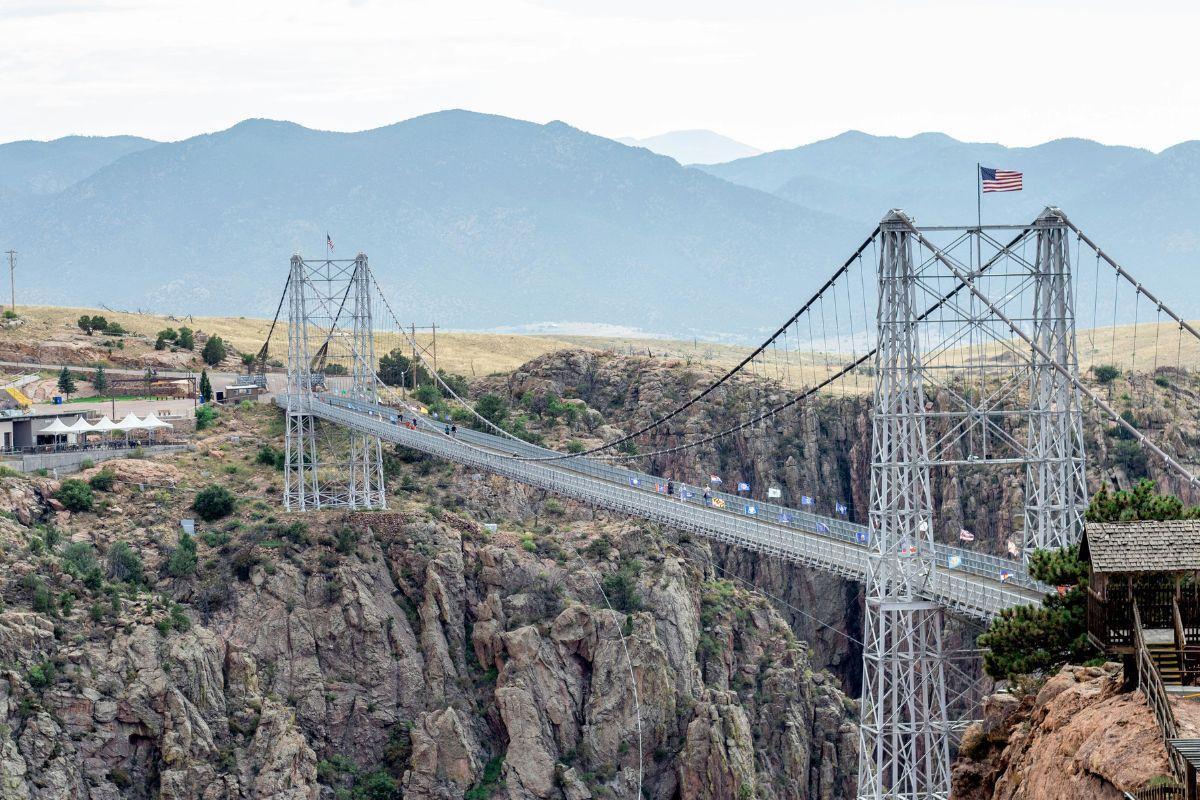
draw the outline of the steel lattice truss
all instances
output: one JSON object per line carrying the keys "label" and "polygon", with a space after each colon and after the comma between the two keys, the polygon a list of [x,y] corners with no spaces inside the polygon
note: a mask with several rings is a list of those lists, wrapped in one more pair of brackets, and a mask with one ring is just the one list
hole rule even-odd
{"label": "steel lattice truss", "polygon": [[360,254],[353,260],[306,261],[297,255],[291,259],[288,286],[288,402],[285,427],[285,509],[301,511],[331,507],[358,509],[386,508],[380,438],[348,427],[323,424],[310,412],[314,391],[330,392],[357,402],[374,403],[378,400],[371,301],[371,279],[366,255]]}

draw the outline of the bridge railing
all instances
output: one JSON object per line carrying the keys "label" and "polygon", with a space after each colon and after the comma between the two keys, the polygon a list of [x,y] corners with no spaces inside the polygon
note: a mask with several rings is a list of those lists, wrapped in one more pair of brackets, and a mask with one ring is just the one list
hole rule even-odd
{"label": "bridge railing", "polygon": [[[786,527],[818,534],[862,546],[868,544],[869,528],[848,520],[752,499],[735,494],[709,489],[712,499],[707,502],[729,511],[759,518]],[[941,568],[957,570],[1045,593],[1052,592],[1052,588],[1031,578],[1020,562],[941,543],[934,543],[934,557]],[[584,457],[555,461],[560,467],[611,482],[626,484],[634,489],[649,493],[665,494],[667,479],[617,466],[611,463]],[[552,455],[556,452],[526,441],[508,439],[472,429],[460,428],[457,435],[462,440],[482,447],[534,458]],[[398,414],[396,410],[386,406],[361,403],[332,395],[322,395],[321,399],[334,405],[371,414]],[[704,487],[673,481],[676,499],[699,505],[705,504]],[[426,422],[437,430],[445,423],[425,418]]]}
{"label": "bridge railing", "polygon": [[[630,483],[566,468],[584,459],[552,462],[521,461],[508,456],[522,444],[492,437],[482,439],[473,431],[462,431],[459,438],[447,436],[431,424],[417,431],[395,424],[399,411],[383,406],[371,406],[337,398],[317,398],[307,407],[314,415],[466,465],[476,467],[606,508],[655,521],[714,539],[776,555],[861,581],[866,572],[868,552],[860,541],[832,536],[822,531],[809,531],[794,525],[784,526],[769,518],[711,506],[677,495],[671,496]],[[1005,607],[1037,601],[1039,595],[1019,586],[939,568],[930,577],[926,595],[953,610],[976,617],[988,617]],[[626,476],[630,471],[591,462],[604,475]],[[286,404],[285,396],[276,400]]]}

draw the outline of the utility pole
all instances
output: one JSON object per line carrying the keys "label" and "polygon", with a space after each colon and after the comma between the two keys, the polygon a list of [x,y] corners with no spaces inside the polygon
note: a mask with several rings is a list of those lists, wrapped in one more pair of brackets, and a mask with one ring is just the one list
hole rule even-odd
{"label": "utility pole", "polygon": [[433,368],[435,375],[438,371],[437,356],[437,344],[436,333],[437,329],[436,322],[431,324],[432,334],[432,354]]}
{"label": "utility pole", "polygon": [[10,276],[11,304],[11,310],[15,315],[15,264],[17,251],[11,249],[6,252],[9,258]]}
{"label": "utility pole", "polygon": [[412,357],[410,373],[411,377],[411,388],[414,393],[417,387],[416,378],[416,369],[418,362],[418,358],[417,345],[415,335],[415,323],[410,323],[410,336],[412,347]]}

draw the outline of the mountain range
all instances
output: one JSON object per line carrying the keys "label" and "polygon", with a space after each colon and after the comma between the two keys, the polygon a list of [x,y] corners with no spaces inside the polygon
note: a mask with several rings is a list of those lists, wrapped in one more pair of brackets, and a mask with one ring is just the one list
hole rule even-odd
{"label": "mountain range", "polygon": [[617,139],[620,143],[635,147],[642,147],[659,154],[668,156],[685,165],[694,164],[710,164],[755,156],[763,152],[759,149],[709,130],[708,129],[673,131],[642,139],[630,137],[621,137]]}
{"label": "mountain range", "polygon": [[127,136],[0,144],[0,247],[19,250],[18,300],[192,313],[268,315],[274,311],[292,252],[324,258],[327,232],[340,257],[366,251],[401,320],[474,330],[552,322],[603,323],[680,336],[750,339],[788,315],[857,244],[889,207],[904,207],[921,223],[967,223],[975,219],[975,163],[1025,171],[1025,192],[984,196],[984,222],[1031,220],[1046,204],[1057,204],[1150,287],[1169,287],[1178,310],[1194,315],[1200,308],[1195,264],[1200,263],[1200,142],[1186,142],[1159,153],[1068,138],[1025,149],[961,142],[937,132],[899,139],[852,132],[801,147],[696,167],[555,122],[544,125],[464,111],[445,111],[359,133],[333,133],[270,120],[248,120],[224,131],[164,144]]}

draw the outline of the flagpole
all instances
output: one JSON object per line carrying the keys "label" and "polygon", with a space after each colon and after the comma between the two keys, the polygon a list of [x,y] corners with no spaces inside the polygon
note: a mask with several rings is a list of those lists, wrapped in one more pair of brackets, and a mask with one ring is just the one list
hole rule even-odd
{"label": "flagpole", "polygon": [[982,236],[981,207],[981,197],[982,193],[981,188],[981,163],[977,161],[975,179],[977,194],[977,268],[981,267],[982,263],[981,258],[981,240]]}

